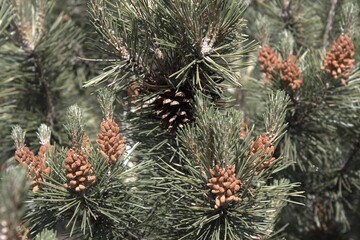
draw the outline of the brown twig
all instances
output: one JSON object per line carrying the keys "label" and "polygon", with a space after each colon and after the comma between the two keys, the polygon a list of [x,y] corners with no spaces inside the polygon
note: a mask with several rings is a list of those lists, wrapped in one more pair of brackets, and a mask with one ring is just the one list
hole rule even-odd
{"label": "brown twig", "polygon": [[335,15],[335,11],[336,5],[338,0],[331,0],[331,6],[329,11],[327,20],[326,25],[326,27],[323,36],[323,47],[325,47],[326,48],[329,42],[328,40],[329,38],[330,33],[332,29]]}

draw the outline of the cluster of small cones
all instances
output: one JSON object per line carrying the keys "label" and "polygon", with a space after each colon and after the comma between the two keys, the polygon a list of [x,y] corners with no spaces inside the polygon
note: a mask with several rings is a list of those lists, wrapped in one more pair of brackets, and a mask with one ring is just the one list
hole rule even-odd
{"label": "cluster of small cones", "polygon": [[125,147],[125,141],[121,135],[119,127],[117,123],[110,118],[102,120],[100,127],[102,132],[97,134],[98,139],[96,141],[98,144],[98,152],[105,158],[107,163],[111,165],[115,164],[117,159],[124,153]]}
{"label": "cluster of small cones", "polygon": [[216,195],[214,208],[216,209],[228,203],[236,201],[241,201],[240,197],[235,196],[235,193],[240,190],[241,185],[241,181],[236,179],[234,166],[229,164],[226,168],[222,167],[221,169],[217,163],[214,170],[209,168],[209,170],[212,176],[209,180],[207,186],[211,188],[211,192]]}
{"label": "cluster of small cones", "polygon": [[158,96],[152,104],[155,110],[155,114],[161,117],[161,125],[167,128],[168,132],[174,132],[178,127],[182,127],[186,124],[192,121],[193,119],[192,111],[190,101],[191,103],[191,94],[186,91],[177,90],[173,89],[169,89],[158,95]]}
{"label": "cluster of small cones", "polygon": [[95,183],[96,177],[91,174],[93,174],[93,170],[92,166],[87,160],[86,154],[83,150],[70,148],[67,152],[66,158],[64,166],[66,170],[66,176],[71,182],[64,184],[65,187],[74,189],[78,192],[83,191],[89,186]]}
{"label": "cluster of small cones", "polygon": [[274,73],[274,71],[278,71],[280,69],[281,65],[276,53],[275,53],[269,45],[264,45],[260,50],[258,54],[258,60],[260,64],[260,70],[265,76],[264,82],[269,82],[271,79]]}
{"label": "cluster of small cones", "polygon": [[[269,136],[266,134],[262,134],[264,135],[259,136],[256,140],[251,142],[250,145],[250,151],[247,152],[247,156],[251,157],[252,156],[256,154],[258,154],[256,158],[253,162],[254,165],[257,165],[260,161],[261,163],[257,168],[255,172],[256,176],[257,175],[264,169],[268,167],[272,166],[273,163],[275,159],[273,155],[275,149],[273,145],[272,146]],[[264,162],[264,157],[266,158]]]}
{"label": "cluster of small cones", "polygon": [[323,70],[334,79],[341,77],[341,81],[343,85],[346,85],[346,78],[352,74],[351,70],[354,66],[354,60],[355,62],[354,55],[355,57],[354,49],[354,45],[352,41],[348,35],[342,35],[333,42],[331,49],[327,52],[323,62],[324,65],[320,68]]}
{"label": "cluster of small cones", "polygon": [[39,182],[45,181],[42,174],[50,175],[50,168],[47,166],[46,161],[45,154],[47,154],[47,149],[51,146],[50,144],[42,145],[39,151],[39,156],[35,156],[35,154],[22,142],[25,140],[21,140],[22,143],[17,145],[17,149],[15,152],[15,160],[21,165],[27,167],[28,170],[27,177],[32,180],[32,191],[35,192],[39,189]]}
{"label": "cluster of small cones", "polygon": [[303,82],[300,70],[294,61],[294,56],[290,55],[287,60],[281,62],[280,69],[280,79],[285,86],[286,88],[294,90],[294,91],[300,89],[301,86]]}

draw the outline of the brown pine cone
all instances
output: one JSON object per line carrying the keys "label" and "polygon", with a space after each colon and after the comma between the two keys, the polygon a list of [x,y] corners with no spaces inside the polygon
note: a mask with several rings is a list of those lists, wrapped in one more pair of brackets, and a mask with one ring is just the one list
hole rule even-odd
{"label": "brown pine cone", "polygon": [[267,82],[271,80],[274,71],[275,71],[279,70],[281,65],[276,53],[274,52],[270,46],[266,45],[264,45],[260,50],[258,54],[258,60],[260,64],[260,70],[265,76],[265,77],[264,81]]}
{"label": "brown pine cone", "polygon": [[119,130],[119,128],[116,122],[111,119],[107,119],[102,121],[100,126],[101,130],[102,133],[97,133],[98,139],[95,141],[97,142],[99,146],[98,148],[98,152],[105,158],[107,163],[110,164],[115,164],[116,160],[122,155],[123,155],[125,148],[125,141],[122,136]]}
{"label": "brown pine cone", "polygon": [[93,169],[91,164],[87,162],[86,154],[82,150],[68,149],[66,159],[64,165],[66,172],[66,177],[70,180],[69,183],[64,184],[65,187],[75,189],[75,191],[79,192],[84,190],[88,187],[95,183],[96,179],[96,176],[93,176]]}
{"label": "brown pine cone", "polygon": [[351,70],[354,66],[355,59],[354,58],[355,55],[354,50],[354,46],[352,41],[348,35],[341,35],[338,39],[333,42],[332,47],[327,53],[323,61],[324,66],[320,67],[323,70],[334,79],[337,79],[338,77],[342,77],[341,81],[343,85],[346,85],[346,78],[351,75],[352,71]]}
{"label": "brown pine cone", "polygon": [[[255,174],[257,175],[261,172],[260,171],[272,165],[275,159],[276,158],[272,157],[275,149],[270,140],[268,134],[263,134],[265,135],[259,136],[254,142],[253,140],[250,144],[250,150],[245,154],[249,157],[250,157],[256,154],[259,154],[257,158],[253,161],[253,164],[256,165],[261,161],[263,161],[258,167],[256,170]],[[266,156],[266,160],[264,161],[263,162],[264,155]]]}
{"label": "brown pine cone", "polygon": [[36,157],[34,154],[28,147],[24,146],[19,148],[15,151],[15,160],[20,164],[27,167],[27,166],[31,165],[31,163],[35,161]]}
{"label": "brown pine cone", "polygon": [[27,174],[28,178],[32,180],[32,185],[33,189],[32,189],[35,193],[39,188],[38,182],[43,181],[44,181],[43,176],[42,178],[41,174],[45,174],[49,175],[50,171],[50,167],[46,167],[46,162],[45,162],[39,158],[36,157],[32,151],[30,151],[28,147],[24,146],[16,150],[15,154],[15,158],[17,162],[18,162],[23,166],[27,167],[28,168],[28,172]]}
{"label": "brown pine cone", "polygon": [[193,116],[192,109],[190,104],[191,100],[191,94],[186,91],[179,91],[172,89],[168,89],[158,96],[152,105],[153,105],[155,112],[156,116],[161,116],[161,125],[167,128],[168,132],[174,132],[179,127],[183,127],[184,125],[193,121]]}
{"label": "brown pine cone", "polygon": [[231,202],[243,200],[239,197],[235,196],[235,193],[240,190],[241,186],[241,181],[236,179],[235,170],[233,165],[229,165],[225,168],[220,168],[218,164],[216,164],[214,169],[209,169],[209,171],[212,176],[213,177],[208,180],[209,182],[207,185],[211,190],[212,193],[216,195],[214,208],[216,209]]}
{"label": "brown pine cone", "polygon": [[294,62],[294,56],[290,55],[288,59],[284,61],[281,62],[280,71],[280,79],[285,87],[286,88],[294,90],[298,90],[301,86],[303,82],[302,77],[301,79],[301,74],[300,70]]}

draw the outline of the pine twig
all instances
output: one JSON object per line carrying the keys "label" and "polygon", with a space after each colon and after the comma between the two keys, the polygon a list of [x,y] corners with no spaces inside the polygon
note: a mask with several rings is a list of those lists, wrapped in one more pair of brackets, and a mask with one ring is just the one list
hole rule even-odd
{"label": "pine twig", "polygon": [[49,84],[48,79],[45,74],[40,57],[35,53],[33,53],[35,69],[35,73],[39,79],[44,88],[44,93],[46,100],[46,119],[52,130],[53,128],[54,130],[55,122],[56,122],[55,115],[55,108],[54,104],[53,97]]}
{"label": "pine twig", "polygon": [[329,36],[332,29],[334,20],[335,14],[336,5],[338,0],[331,0],[331,6],[329,11],[327,20],[326,25],[326,27],[323,36],[323,47],[327,48]]}
{"label": "pine twig", "polygon": [[360,148],[360,138],[359,136],[357,140],[354,144],[354,147],[349,157],[343,166],[341,167],[340,172],[343,173],[347,171],[351,165],[351,163],[357,158],[354,158],[358,155]]}

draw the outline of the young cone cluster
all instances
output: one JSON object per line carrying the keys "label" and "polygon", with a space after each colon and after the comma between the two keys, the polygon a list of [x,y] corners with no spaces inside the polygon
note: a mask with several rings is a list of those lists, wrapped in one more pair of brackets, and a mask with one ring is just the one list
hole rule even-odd
{"label": "young cone cluster", "polygon": [[69,181],[63,185],[67,188],[75,189],[75,191],[79,192],[83,191],[95,183],[97,177],[93,175],[93,168],[91,164],[87,161],[87,153],[82,149],[86,149],[83,145],[86,138],[85,133],[83,129],[83,118],[81,109],[78,106],[74,105],[69,108],[67,115],[67,123],[65,126],[68,132],[69,139],[71,143],[71,148],[67,150],[66,157],[64,165],[66,176]]}
{"label": "young cone cluster", "polygon": [[212,176],[209,180],[207,186],[211,188],[211,192],[216,195],[214,208],[216,209],[228,203],[235,201],[241,201],[240,197],[235,196],[235,193],[240,190],[241,185],[241,181],[236,179],[235,172],[233,165],[229,165],[225,168],[220,168],[218,164],[216,164],[214,169],[209,169]]}
{"label": "young cone cluster", "polygon": [[78,192],[85,190],[89,186],[95,183],[96,177],[92,175],[93,173],[92,165],[87,162],[86,154],[80,149],[76,149],[71,148],[67,152],[66,158],[64,166],[66,170],[66,176],[71,182],[64,184],[65,187],[74,189]]}
{"label": "young cone cluster", "polygon": [[15,159],[20,165],[28,167],[28,166],[32,165],[32,163],[37,161],[36,158],[36,157],[32,151],[26,146],[24,144],[24,146],[17,148],[17,150],[15,152]]}
{"label": "young cone cluster", "polygon": [[355,55],[354,50],[354,45],[352,41],[348,35],[342,35],[332,43],[332,48],[327,52],[323,62],[324,66],[320,67],[323,70],[334,79],[336,79],[341,76],[341,81],[343,85],[346,85],[346,78],[351,75],[351,69],[353,68],[355,59],[354,58]]}
{"label": "young cone cluster", "polygon": [[38,190],[39,186],[38,182],[44,181],[42,174],[50,175],[50,168],[46,166],[45,159],[41,159],[41,157],[36,157],[32,151],[24,144],[25,138],[25,132],[18,126],[14,126],[12,134],[12,138],[14,139],[17,150],[15,152],[15,160],[21,165],[27,167],[28,171],[27,177],[32,180],[32,191],[34,192]]}
{"label": "young cone cluster", "polygon": [[123,155],[125,148],[125,141],[120,133],[118,124],[114,121],[112,119],[108,118],[108,119],[102,121],[100,127],[102,132],[97,134],[98,139],[96,141],[98,144],[98,152],[105,158],[107,163],[111,165],[115,164],[117,159],[122,155]]}
{"label": "young cone cluster", "polygon": [[298,67],[294,62],[294,56],[290,55],[287,60],[281,62],[280,71],[280,79],[285,87],[292,90],[299,90],[303,82],[301,75],[300,69]]}
{"label": "young cone cluster", "polygon": [[281,64],[276,54],[269,45],[264,45],[260,50],[258,54],[258,60],[260,64],[260,70],[265,76],[265,80],[266,82],[270,80],[271,80],[274,71],[276,71],[280,69]]}
{"label": "young cone cluster", "polygon": [[273,145],[272,145],[268,135],[267,134],[263,134],[263,135],[258,137],[256,140],[251,142],[250,145],[250,150],[245,154],[250,157],[256,154],[258,154],[258,156],[253,162],[254,165],[258,164],[262,160],[265,155],[266,159],[266,160],[261,163],[256,170],[255,174],[258,175],[262,169],[263,170],[265,168],[270,167],[275,159],[276,158],[272,157],[275,149]]}
{"label": "young cone cluster", "polygon": [[100,125],[101,133],[97,134],[98,139],[96,141],[98,145],[98,151],[105,159],[108,165],[114,165],[119,157],[124,154],[125,146],[125,141],[122,136],[118,125],[113,119],[113,114],[114,110],[113,108],[113,104],[115,100],[115,96],[113,92],[107,89],[103,89],[103,90],[99,92],[98,99],[100,103],[104,118]]}
{"label": "young cone cluster", "polygon": [[168,89],[158,96],[154,102],[153,101],[153,106],[155,110],[155,114],[162,117],[161,124],[170,132],[174,132],[178,127],[182,127],[193,120],[192,110],[190,105],[191,99],[186,91],[180,91],[172,89]]}

